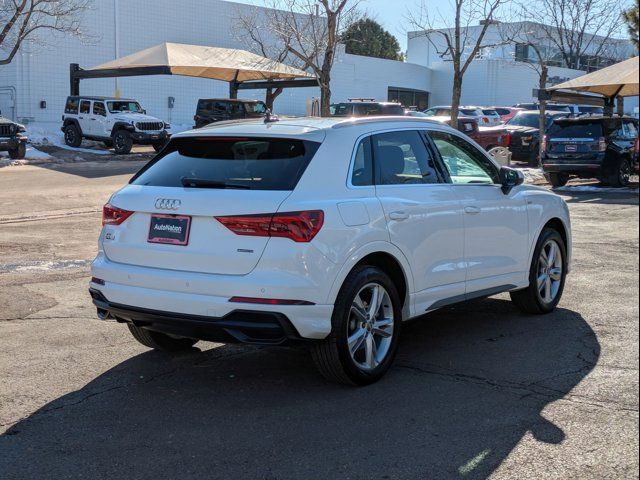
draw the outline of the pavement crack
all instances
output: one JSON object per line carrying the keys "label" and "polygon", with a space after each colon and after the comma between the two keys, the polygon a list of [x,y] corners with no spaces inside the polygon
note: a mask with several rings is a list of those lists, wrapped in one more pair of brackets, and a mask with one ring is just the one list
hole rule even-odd
{"label": "pavement crack", "polygon": [[396,367],[408,369],[421,374],[434,375],[453,381],[460,381],[507,391],[511,393],[520,395],[521,399],[534,396],[599,408],[612,409],[624,412],[638,412],[638,407],[603,399],[596,399],[570,393],[570,392],[541,385],[539,383],[566,375],[575,374],[590,369],[586,367],[577,370],[565,372],[531,383],[514,382],[493,380],[486,377],[442,370],[430,369],[405,363],[398,363]]}

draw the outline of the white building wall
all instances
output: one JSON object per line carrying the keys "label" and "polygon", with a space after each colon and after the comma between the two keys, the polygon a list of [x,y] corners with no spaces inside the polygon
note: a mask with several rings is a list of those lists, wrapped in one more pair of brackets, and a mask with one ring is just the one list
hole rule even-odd
{"label": "white building wall", "polygon": [[[539,80],[538,73],[530,66],[526,64],[512,61],[500,60],[475,60],[470,66],[463,79],[462,98],[462,104],[506,106],[521,102],[533,101],[532,90],[538,88]],[[447,105],[451,103],[451,96],[453,73],[451,62],[440,61],[432,65],[432,88],[434,92],[431,105]],[[563,68],[550,67],[549,76],[558,76],[564,78],[574,78],[583,74],[585,72]]]}
{"label": "white building wall", "polygon": [[[171,42],[233,48],[245,48],[234,30],[235,21],[241,13],[254,9],[260,14],[262,8],[219,0],[135,0],[101,0],[94,3],[94,9],[86,14],[83,27],[90,36],[84,42],[77,38],[63,37],[50,40],[47,48],[24,47],[10,66],[0,67],[0,109],[6,99],[3,93],[13,86],[18,94],[16,108],[17,118],[29,122],[47,122],[58,124],[69,89],[69,63],[77,63],[86,69],[164,42]],[[149,113],[173,124],[192,124],[198,98],[228,97],[229,91],[228,83],[204,79],[174,76],[148,76],[113,79],[81,80],[81,94],[112,96],[119,90],[120,96],[138,99]],[[335,101],[352,96],[366,96],[386,100],[388,86],[406,87],[430,91],[429,72],[426,68],[399,62],[348,55],[341,53],[336,60],[332,84]],[[295,115],[305,115],[307,98],[319,96],[319,89],[315,88],[287,89],[275,100],[275,113]],[[238,93],[243,98],[264,99],[264,91],[245,90]],[[173,110],[168,108],[169,96],[176,98]],[[40,101],[46,101],[47,109],[40,109]]]}

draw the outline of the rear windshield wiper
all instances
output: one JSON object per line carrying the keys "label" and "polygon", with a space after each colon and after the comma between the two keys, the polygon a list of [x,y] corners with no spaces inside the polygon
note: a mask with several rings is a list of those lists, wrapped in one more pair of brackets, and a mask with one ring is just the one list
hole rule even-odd
{"label": "rear windshield wiper", "polygon": [[202,179],[190,178],[183,177],[181,180],[183,187],[190,188],[207,188],[230,189],[251,189],[251,187],[247,185],[237,184],[231,183],[227,183],[219,181]]}

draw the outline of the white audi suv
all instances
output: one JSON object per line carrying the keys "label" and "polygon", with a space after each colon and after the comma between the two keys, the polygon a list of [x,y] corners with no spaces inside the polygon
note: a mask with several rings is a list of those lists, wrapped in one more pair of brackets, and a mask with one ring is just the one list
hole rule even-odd
{"label": "white audi suv", "polygon": [[524,185],[521,172],[499,165],[469,138],[444,124],[411,117],[369,117],[358,119],[326,119],[310,118],[220,123],[174,136],[163,151],[145,166],[104,207],[98,254],[92,265],[90,292],[100,318],[126,323],[134,337],[146,347],[167,351],[189,349],[199,340],[269,345],[307,344],[321,373],[333,381],[362,385],[376,381],[389,369],[397,350],[402,322],[458,302],[509,291],[516,306],[530,314],[550,313],[560,301],[571,258],[570,216],[564,200],[543,188]]}

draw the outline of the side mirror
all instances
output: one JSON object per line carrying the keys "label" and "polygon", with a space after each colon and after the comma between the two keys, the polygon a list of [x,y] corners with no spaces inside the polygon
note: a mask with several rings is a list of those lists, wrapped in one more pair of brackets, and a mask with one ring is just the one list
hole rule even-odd
{"label": "side mirror", "polygon": [[505,195],[509,194],[513,188],[523,184],[525,179],[524,174],[519,170],[508,167],[503,166],[500,170],[500,179],[502,186],[502,190]]}

